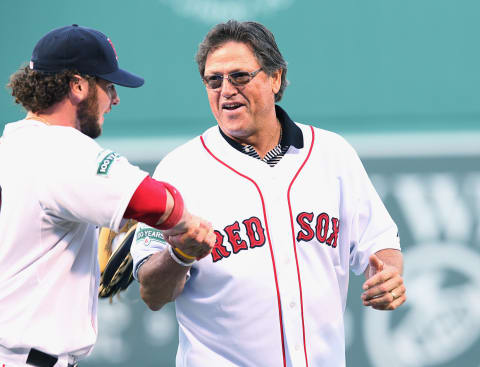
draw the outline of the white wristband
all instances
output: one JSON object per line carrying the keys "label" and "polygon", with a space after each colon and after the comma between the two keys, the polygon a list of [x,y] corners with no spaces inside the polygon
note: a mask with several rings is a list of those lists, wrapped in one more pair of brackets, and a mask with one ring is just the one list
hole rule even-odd
{"label": "white wristband", "polygon": [[183,261],[177,256],[173,250],[172,246],[168,246],[168,250],[171,257],[176,263],[183,266],[188,267],[192,266],[195,262],[195,260],[193,261],[188,263]]}

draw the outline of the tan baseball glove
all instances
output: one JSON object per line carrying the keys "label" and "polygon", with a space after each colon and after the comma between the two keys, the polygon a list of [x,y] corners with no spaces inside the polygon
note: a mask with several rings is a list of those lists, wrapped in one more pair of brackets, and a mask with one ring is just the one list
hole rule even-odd
{"label": "tan baseball glove", "polygon": [[98,241],[98,257],[101,275],[99,289],[99,298],[108,298],[112,301],[113,296],[120,293],[121,291],[126,290],[133,280],[133,261],[130,253],[130,249],[137,224],[136,220],[128,220],[126,224],[117,233],[107,228],[101,228]]}

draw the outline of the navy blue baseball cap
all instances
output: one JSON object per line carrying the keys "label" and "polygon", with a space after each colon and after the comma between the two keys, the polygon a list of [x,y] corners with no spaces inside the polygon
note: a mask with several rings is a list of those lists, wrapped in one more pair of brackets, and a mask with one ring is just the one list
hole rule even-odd
{"label": "navy blue baseball cap", "polygon": [[102,33],[93,29],[79,26],[75,24],[70,26],[54,29],[41,38],[35,46],[30,63],[30,68],[38,71],[50,73],[60,72],[67,69],[75,69],[80,73],[98,77],[118,85],[134,88],[144,85],[144,79],[131,73],[119,68],[118,63],[118,58],[115,49],[111,40]]}

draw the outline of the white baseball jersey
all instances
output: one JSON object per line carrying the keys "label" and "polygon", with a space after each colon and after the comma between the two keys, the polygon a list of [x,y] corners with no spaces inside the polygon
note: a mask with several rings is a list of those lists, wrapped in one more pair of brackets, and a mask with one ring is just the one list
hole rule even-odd
{"label": "white baseball jersey", "polygon": [[[156,179],[168,179],[182,194],[189,211],[212,222],[218,240],[211,254],[193,265],[183,291],[176,300],[176,309],[179,326],[179,345],[176,362],[178,367],[229,366],[317,366],[339,367],[345,365],[344,328],[343,314],[345,310],[350,268],[358,275],[365,271],[371,254],[386,248],[400,249],[395,225],[372,185],[355,151],[344,139],[333,133],[297,123],[301,129],[304,141],[302,150],[292,146],[274,168],[233,148],[220,134],[218,127],[214,127],[166,156],[160,163],[155,174]],[[138,228],[132,252],[136,266],[149,254],[165,248],[159,240],[158,231],[142,225]]]}
{"label": "white baseball jersey", "polygon": [[30,120],[7,124],[0,140],[0,185],[1,189],[0,224],[0,362],[8,365],[26,363],[17,358],[26,358],[15,354],[6,355],[5,349],[32,348],[54,355],[69,354],[79,357],[87,355],[96,339],[97,329],[97,301],[99,274],[97,255],[97,245],[98,225],[118,230],[125,210],[135,190],[147,174],[112,152],[101,148],[95,141],[73,128],[47,125],[41,122]]}

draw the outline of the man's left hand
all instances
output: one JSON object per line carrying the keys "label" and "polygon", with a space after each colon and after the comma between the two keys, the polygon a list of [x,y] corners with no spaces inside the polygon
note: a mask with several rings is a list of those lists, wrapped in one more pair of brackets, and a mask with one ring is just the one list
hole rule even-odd
{"label": "man's left hand", "polygon": [[372,254],[369,259],[369,266],[366,273],[367,279],[363,285],[364,292],[361,297],[365,306],[370,306],[375,309],[380,310],[393,310],[397,308],[406,301],[406,289],[403,282],[403,279],[398,268],[392,265],[388,265],[375,254]]}

